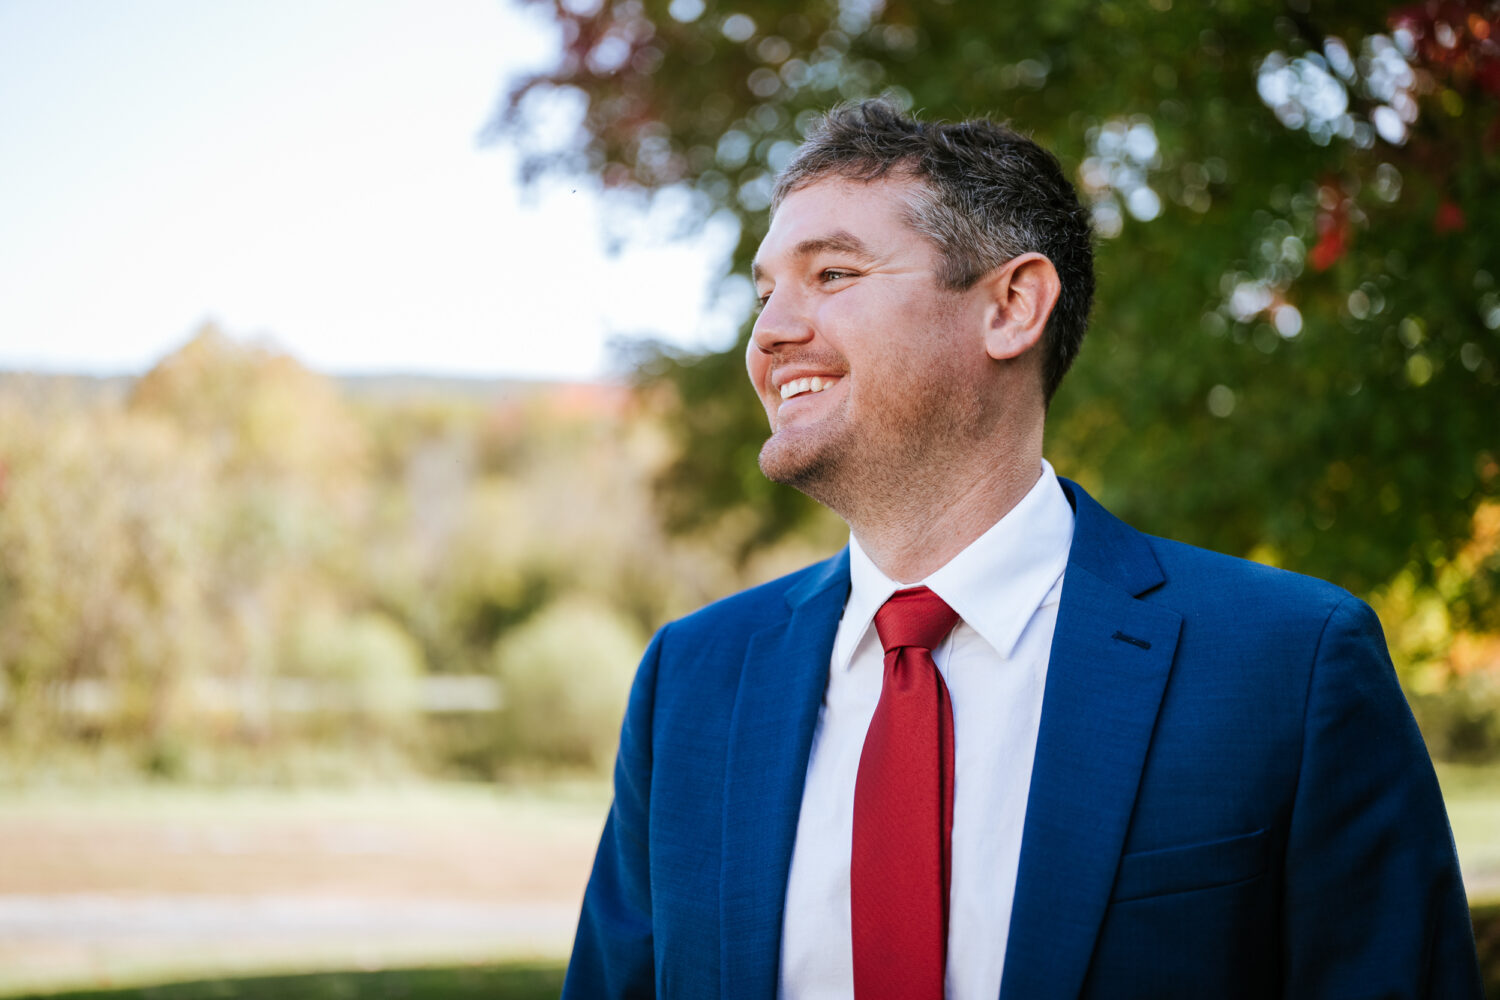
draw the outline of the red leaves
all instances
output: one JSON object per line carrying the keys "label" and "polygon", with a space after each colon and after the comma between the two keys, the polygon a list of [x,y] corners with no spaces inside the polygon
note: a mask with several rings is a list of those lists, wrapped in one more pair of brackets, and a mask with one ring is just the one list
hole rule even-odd
{"label": "red leaves", "polygon": [[1429,0],[1393,10],[1388,20],[1391,28],[1409,33],[1414,44],[1416,60],[1455,84],[1471,80],[1486,93],[1495,96],[1500,95],[1500,4],[1489,0]]}
{"label": "red leaves", "polygon": [[1348,228],[1332,229],[1323,234],[1309,253],[1308,260],[1313,269],[1319,272],[1327,270],[1345,253],[1348,247]]}
{"label": "red leaves", "polygon": [[1454,201],[1446,199],[1439,205],[1434,217],[1434,231],[1439,234],[1443,234],[1464,229],[1466,225],[1465,215],[1461,209]]}
{"label": "red leaves", "polygon": [[1352,230],[1348,208],[1348,198],[1340,182],[1336,179],[1328,179],[1321,184],[1319,190],[1319,209],[1314,221],[1318,239],[1308,255],[1308,263],[1317,272],[1325,271],[1340,259],[1348,249],[1352,239]]}

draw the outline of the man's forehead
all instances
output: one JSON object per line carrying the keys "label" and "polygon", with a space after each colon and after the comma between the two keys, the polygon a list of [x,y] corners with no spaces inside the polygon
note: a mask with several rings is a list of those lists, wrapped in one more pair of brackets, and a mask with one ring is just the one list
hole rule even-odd
{"label": "man's forehead", "polygon": [[789,193],[774,212],[770,229],[763,240],[752,267],[752,276],[758,277],[764,272],[764,263],[775,257],[799,258],[823,252],[841,252],[872,259],[877,255],[872,241],[882,229],[894,223],[904,225],[916,182],[900,178],[880,178],[870,182],[831,175],[800,186]]}
{"label": "man's forehead", "polygon": [[887,205],[893,210],[899,210],[909,205],[917,191],[925,187],[920,180],[908,175],[887,174],[873,179],[866,179],[828,173],[801,184],[787,192],[773,211],[771,225],[788,214],[805,216],[818,214],[822,211],[838,210],[855,202],[866,210]]}

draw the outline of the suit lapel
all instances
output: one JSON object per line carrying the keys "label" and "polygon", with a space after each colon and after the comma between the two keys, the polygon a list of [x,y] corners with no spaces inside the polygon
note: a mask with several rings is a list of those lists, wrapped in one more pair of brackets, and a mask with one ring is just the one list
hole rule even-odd
{"label": "suit lapel", "polygon": [[850,584],[847,549],[786,594],[790,617],[755,634],[749,643],[731,722],[727,755],[721,879],[721,993],[725,997],[772,997],[776,991],[781,927],[787,880],[812,737],[825,688],[835,634]]}
{"label": "suit lapel", "polygon": [[1065,575],[1048,672],[1025,823],[1001,992],[1003,1000],[1077,996],[1081,989],[1122,850],[1142,769],[1177,643],[1181,620],[1175,612],[1136,598],[1163,582],[1161,571],[1145,538],[1111,516],[1074,484],[1063,482],[1076,511],[1074,539]]}

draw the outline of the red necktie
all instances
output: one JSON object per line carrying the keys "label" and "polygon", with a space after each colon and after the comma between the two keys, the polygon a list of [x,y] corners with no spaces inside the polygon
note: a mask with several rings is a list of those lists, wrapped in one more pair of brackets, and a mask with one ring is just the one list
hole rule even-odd
{"label": "red necktie", "polygon": [[875,625],[885,650],[882,690],[862,751],[855,790],[850,878],[855,997],[859,1000],[941,1000],[944,991],[953,799],[953,716],[947,690],[930,654],[958,621],[958,615],[926,587],[897,591],[876,614]]}

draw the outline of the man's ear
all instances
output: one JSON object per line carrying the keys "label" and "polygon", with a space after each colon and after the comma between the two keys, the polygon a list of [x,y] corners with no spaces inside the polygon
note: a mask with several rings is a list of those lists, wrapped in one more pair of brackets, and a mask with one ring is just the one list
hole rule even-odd
{"label": "man's ear", "polygon": [[986,293],[987,305],[985,312],[985,342],[988,355],[996,361],[1020,357],[1041,339],[1049,317],[1060,295],[1060,281],[1052,262],[1042,254],[1031,252],[1015,257],[979,280]]}

